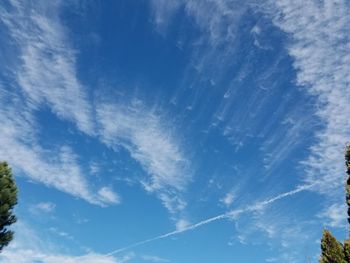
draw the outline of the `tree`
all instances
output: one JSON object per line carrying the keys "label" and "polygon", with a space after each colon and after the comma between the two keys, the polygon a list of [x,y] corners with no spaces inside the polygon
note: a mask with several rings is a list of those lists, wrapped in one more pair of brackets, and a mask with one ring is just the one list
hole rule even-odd
{"label": "tree", "polygon": [[17,191],[18,193],[17,187],[13,178],[11,169],[6,162],[0,162],[0,253],[4,247],[8,245],[13,238],[14,232],[8,229],[10,225],[16,222],[16,217],[13,213],[13,209],[17,202]]}
{"label": "tree", "polygon": [[346,184],[346,202],[348,206],[348,212],[347,210],[348,216],[348,221],[350,224],[350,144],[348,144],[346,148],[345,157],[345,163],[347,170],[347,174],[348,176]]}
{"label": "tree", "polygon": [[343,246],[340,242],[337,241],[329,231],[325,230],[324,230],[322,239],[321,240],[321,248],[322,252],[321,256],[320,263],[346,263],[345,258]]}
{"label": "tree", "polygon": [[[322,252],[320,260],[320,263],[350,263],[350,239],[345,240],[344,245],[336,240],[328,230],[324,230],[322,239],[321,240],[321,248]],[[346,145],[345,158],[345,163],[348,177],[346,183],[346,201],[348,208],[347,212],[348,216],[348,221],[350,225],[350,143]],[[350,232],[349,235],[350,237]]]}
{"label": "tree", "polygon": [[[346,148],[345,157],[345,163],[348,177],[346,183],[346,202],[348,206],[348,212],[347,210],[348,217],[348,221],[350,224],[350,143],[348,143]],[[344,248],[345,258],[346,262],[350,262],[350,239],[346,239],[348,240],[344,241]],[[349,235],[350,237],[350,232]]]}
{"label": "tree", "polygon": [[345,241],[344,242],[344,252],[345,260],[346,262],[350,262],[350,241],[349,239]]}

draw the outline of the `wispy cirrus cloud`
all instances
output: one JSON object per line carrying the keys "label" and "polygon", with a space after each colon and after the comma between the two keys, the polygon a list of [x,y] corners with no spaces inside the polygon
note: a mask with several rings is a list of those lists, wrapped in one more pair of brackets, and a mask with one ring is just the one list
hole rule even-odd
{"label": "wispy cirrus cloud", "polygon": [[9,69],[17,82],[18,87],[23,93],[30,108],[37,109],[47,106],[60,118],[74,122],[78,128],[88,134],[92,134],[94,130],[92,118],[92,111],[87,99],[87,94],[76,75],[76,51],[70,46],[70,42],[67,36],[65,27],[61,25],[59,17],[61,1],[47,2],[30,2],[15,0],[10,3],[7,9],[5,4],[0,8],[1,20],[6,27],[11,40],[15,42],[18,48],[17,56],[13,59],[17,61],[17,65]]}
{"label": "wispy cirrus cloud", "polygon": [[143,179],[142,184],[145,190],[151,192],[156,193],[168,210],[173,213],[183,210],[186,205],[185,201],[181,198],[181,194],[186,188],[192,177],[192,173],[188,159],[180,146],[180,140],[173,134],[173,130],[169,129],[167,121],[155,113],[148,110],[139,103],[135,102],[128,106],[120,106],[113,104],[102,103],[97,109],[97,114],[100,126],[100,135],[103,142],[110,147],[123,146],[128,150],[132,158],[138,161],[142,167],[150,176]]}
{"label": "wispy cirrus cloud", "polygon": [[340,204],[336,203],[335,203],[326,208],[321,212],[318,215],[319,218],[325,218],[329,219],[323,223],[328,226],[333,227],[347,228],[348,224],[347,223],[347,217],[345,212],[347,209],[347,207],[345,203]]}
{"label": "wispy cirrus cloud", "polygon": [[160,256],[150,255],[142,255],[141,257],[144,261],[153,262],[170,262],[170,260],[164,258],[158,257]]}
{"label": "wispy cirrus cloud", "polygon": [[36,113],[47,106],[60,119],[76,123],[76,127],[86,134],[92,135],[94,131],[93,113],[86,92],[76,76],[75,50],[71,48],[64,29],[59,20],[60,1],[48,2],[30,2],[13,0],[8,2],[0,7],[0,15],[1,25],[8,36],[2,44],[6,47],[14,46],[8,62],[4,68],[3,76],[6,82],[1,83],[0,96],[1,106],[1,122],[0,135],[2,146],[0,150],[0,158],[9,161],[14,168],[34,181],[39,182],[92,203],[101,205],[106,204],[118,203],[118,198],[112,198],[111,189],[107,197],[105,190],[96,195],[90,188],[89,183],[79,163],[79,157],[69,145],[63,143],[59,146],[48,149],[42,147],[39,137],[40,131]]}
{"label": "wispy cirrus cloud", "polygon": [[[0,100],[3,105],[0,110],[0,119],[2,124],[0,129],[1,139],[0,139],[2,146],[0,150],[0,158],[9,162],[17,171],[22,172],[31,179],[70,194],[81,198],[96,204],[97,200],[89,190],[88,184],[83,175],[80,167],[77,162],[77,156],[74,154],[69,146],[62,146],[56,150],[45,150],[38,144],[36,136],[35,122],[34,118],[30,112],[20,105],[15,106],[8,103],[8,100]],[[50,155],[46,155],[49,151]]]}
{"label": "wispy cirrus cloud", "polygon": [[[281,109],[269,117],[266,122],[251,133],[265,138],[261,150],[265,153],[264,166],[269,170],[283,162],[292,152],[296,152],[305,140],[305,133],[308,133],[309,156],[301,162],[306,174],[303,179],[308,183],[319,181],[323,181],[315,191],[328,195],[342,202],[343,191],[337,190],[342,188],[344,173],[344,159],[343,154],[345,143],[350,139],[350,124],[349,120],[350,110],[349,83],[350,41],[348,30],[350,23],[350,7],[348,2],[343,0],[335,1],[298,1],[284,0],[264,2],[256,1],[247,1],[243,4],[237,1],[222,0],[218,1],[178,1],[178,5],[169,5],[165,8],[157,8],[160,1],[154,0],[152,5],[156,15],[155,23],[160,24],[172,17],[167,14],[185,10],[186,15],[194,20],[202,34],[198,38],[193,56],[195,62],[194,66],[200,74],[207,65],[216,65],[215,69],[204,75],[205,79],[210,72],[215,72],[217,77],[231,65],[224,57],[232,59],[234,54],[229,51],[234,50],[237,42],[237,25],[247,10],[261,14],[265,18],[271,18],[273,25],[287,34],[286,49],[292,58],[297,77],[296,82],[309,97],[315,98],[317,102],[307,115],[298,110],[306,105],[293,105],[294,111],[286,110],[287,101],[281,102]],[[266,81],[270,86],[259,85],[275,73],[280,65],[280,59],[276,59],[276,63],[271,63],[271,68],[258,77],[257,87],[248,100],[248,107],[243,104],[244,111],[233,111],[232,107],[238,107],[232,98],[237,96],[237,86],[235,81],[223,96],[222,103],[214,116],[215,124],[225,121],[224,135],[233,139],[237,149],[243,146],[248,132],[241,127],[249,126],[250,131],[256,123],[251,117],[265,109],[272,94],[269,90],[280,83]],[[242,67],[235,78],[239,81],[246,78],[252,67],[250,59],[246,58],[247,65]],[[256,38],[265,28],[255,26],[249,30],[256,46]],[[276,132],[276,123],[283,129]],[[311,135],[309,134],[315,127],[319,129]],[[213,11],[215,9],[215,16],[206,16]],[[244,131],[242,136],[235,130]]]}
{"label": "wispy cirrus cloud", "polygon": [[57,253],[53,253],[23,248],[24,249],[18,248],[11,248],[6,250],[0,255],[0,259],[2,262],[13,263],[31,263],[35,262],[52,263],[114,263],[127,262],[125,261],[120,261],[112,257],[107,257],[103,255],[99,254],[91,253],[84,256],[76,256],[68,255]]}
{"label": "wispy cirrus cloud", "polygon": [[[281,163],[304,142],[302,137],[312,122],[309,116],[301,113],[304,109],[297,113],[292,110],[293,106],[299,109],[299,105],[291,105],[287,98],[297,94],[296,90],[289,89],[284,92],[280,92],[280,85],[284,80],[279,72],[284,65],[287,54],[281,49],[281,43],[273,43],[273,45],[268,41],[273,25],[262,17],[263,4],[259,1],[229,1],[225,0],[215,1],[174,1],[178,4],[167,5],[163,0],[153,0],[152,5],[155,17],[154,21],[157,26],[162,23],[166,26],[172,18],[171,14],[179,12],[195,22],[196,29],[201,32],[193,37],[183,37],[188,41],[187,46],[196,47],[191,50],[191,58],[187,70],[191,74],[185,74],[181,87],[182,91],[191,87],[194,92],[191,109],[198,105],[198,97],[210,96],[218,93],[222,94],[221,102],[211,113],[209,110],[205,113],[212,116],[211,126],[221,130],[222,135],[226,137],[235,148],[236,152],[245,147],[252,138],[261,138],[266,141],[259,148],[266,156],[263,161],[267,170],[271,170]],[[269,51],[271,58],[271,63],[267,63],[261,60],[261,56],[265,56]],[[202,89],[209,81],[216,93],[212,92],[208,89]],[[291,116],[292,121],[283,123],[286,114]],[[181,97],[185,92],[178,92],[175,96]],[[210,12],[214,12],[215,16],[207,16]],[[268,48],[261,47],[267,41]],[[276,100],[281,101],[276,108]],[[262,44],[257,43],[258,37]]]}
{"label": "wispy cirrus cloud", "polygon": [[118,203],[120,202],[120,198],[111,188],[107,187],[102,187],[102,188],[98,190],[98,195],[100,200],[107,203]]}
{"label": "wispy cirrus cloud", "polygon": [[17,250],[13,251],[9,250],[4,252],[1,257],[5,262],[12,263],[30,263],[34,262],[55,263],[115,263],[120,262],[111,257],[107,257],[96,254],[89,254],[85,256],[81,257],[72,256],[61,254],[47,254],[43,252],[38,252],[30,250]]}
{"label": "wispy cirrus cloud", "polygon": [[[237,23],[249,6],[248,4],[243,4],[239,1],[229,1],[225,0],[211,1],[206,0],[202,1],[194,0],[185,1],[181,0],[169,2],[162,0],[152,0],[151,2],[154,14],[154,21],[157,26],[158,27],[162,28],[168,24],[173,14],[181,8],[191,17],[193,18],[196,24],[208,37],[212,45],[216,46],[217,45],[227,41],[232,43],[235,40],[238,27]],[[208,16],[209,12],[214,12],[216,16]]]}
{"label": "wispy cirrus cloud", "polygon": [[[13,263],[31,263],[35,262],[50,263],[118,263],[127,262],[129,258],[124,258],[118,259],[114,257],[92,252],[86,254],[82,256],[78,256],[60,252],[58,246],[53,243],[52,240],[45,239],[37,232],[31,228],[23,221],[19,221],[15,226],[16,238],[0,255],[0,262]],[[60,236],[68,233],[60,232]],[[54,231],[58,231],[55,228]]]}
{"label": "wispy cirrus cloud", "polygon": [[275,24],[290,35],[291,39],[288,48],[288,52],[294,59],[294,66],[297,71],[297,83],[305,88],[306,92],[318,99],[318,104],[315,108],[316,117],[321,120],[323,127],[316,132],[317,141],[310,149],[310,155],[304,162],[307,173],[306,181],[311,182],[316,180],[324,182],[317,190],[322,193],[329,194],[342,194],[342,191],[337,191],[343,183],[344,167],[343,155],[345,144],[350,139],[350,124],[349,120],[350,110],[350,95],[349,91],[350,85],[350,70],[348,66],[350,61],[350,41],[348,30],[350,23],[350,7],[348,1],[298,1],[280,0],[271,2],[273,19]]}
{"label": "wispy cirrus cloud", "polygon": [[[100,119],[97,124],[94,117],[96,113],[89,101],[87,89],[78,80],[76,69],[76,51],[71,47],[66,30],[59,18],[61,2],[57,1],[50,3],[29,3],[21,1],[12,1],[8,5],[0,8],[1,20],[5,26],[11,39],[17,44],[18,52],[13,59],[16,63],[8,69],[15,82],[16,91],[9,95],[3,96],[4,103],[14,106],[14,101],[22,106],[17,109],[5,109],[3,118],[7,118],[8,125],[3,128],[3,132],[8,135],[6,142],[10,150],[3,158],[7,159],[32,179],[84,199],[92,203],[110,204],[120,202],[120,198],[111,188],[103,187],[93,194],[89,191],[90,186],[79,165],[79,158],[69,146],[64,146],[56,151],[51,150],[52,158],[46,158],[47,150],[42,148],[36,137],[36,124],[35,114],[47,106],[57,117],[64,121],[74,122],[77,129],[85,134],[93,137],[97,136],[109,146],[118,145],[126,148],[130,153],[131,157],[138,161],[150,176],[143,181],[144,188],[148,191],[157,193],[165,206],[172,212],[182,210],[186,205],[184,200],[179,197],[178,193],[184,190],[189,180],[188,162],[181,151],[169,129],[160,123],[160,119],[154,114],[144,109],[119,108],[115,111],[108,105],[102,105],[97,110]],[[14,120],[13,116],[19,116],[23,121]],[[101,125],[102,130],[97,131],[97,125]],[[27,138],[28,144],[23,143],[23,138]],[[41,167],[35,171],[34,166]],[[27,136],[23,136],[23,132],[27,132]],[[141,110],[147,111],[144,115]]]}
{"label": "wispy cirrus cloud", "polygon": [[[238,1],[229,1],[225,0],[215,1],[177,1],[177,4],[167,5],[161,0],[154,0],[152,5],[155,13],[155,23],[159,24],[172,18],[168,13],[173,13],[183,8],[188,16],[192,17],[206,38],[210,39],[212,56],[219,57],[221,53],[227,55],[226,51],[218,51],[214,47],[222,42],[234,46],[236,38],[237,25],[243,14],[249,9],[258,12],[264,12],[272,18],[275,25],[285,32],[289,34],[290,38],[287,49],[294,60],[294,66],[297,71],[297,84],[304,87],[305,91],[319,100],[315,108],[316,117],[323,123],[323,127],[316,134],[317,142],[310,149],[310,156],[305,162],[308,175],[306,181],[312,181],[321,175],[326,184],[318,190],[325,193],[329,187],[338,187],[343,181],[339,180],[343,173],[343,150],[345,143],[350,137],[350,124],[347,117],[350,111],[349,100],[349,70],[347,66],[350,60],[348,28],[350,21],[349,17],[350,10],[349,3],[345,0],[320,2],[315,0],[303,1],[296,1],[284,0],[261,3],[257,1],[248,1],[243,5]],[[262,32],[256,26],[251,29],[252,33]],[[215,9],[215,17],[206,15]],[[200,51],[206,50],[202,44]],[[202,59],[202,65],[208,64]],[[223,61],[221,65],[228,66]],[[204,58],[209,56],[207,52]],[[214,62],[210,64],[218,64]]]}
{"label": "wispy cirrus cloud", "polygon": [[34,213],[42,212],[47,213],[52,213],[54,212],[56,208],[56,204],[49,202],[40,202],[36,204],[32,206],[31,205],[30,211],[32,211]]}
{"label": "wispy cirrus cloud", "polygon": [[232,191],[231,191],[227,193],[226,192],[225,196],[220,199],[220,202],[224,204],[225,206],[229,207],[233,202],[235,198],[236,197],[234,192]]}
{"label": "wispy cirrus cloud", "polygon": [[261,245],[263,244],[269,247],[271,251],[271,257],[276,259],[279,262],[298,262],[303,261],[306,257],[311,256],[306,252],[301,254],[296,252],[305,249],[305,244],[311,244],[320,237],[320,233],[314,231],[315,227],[319,227],[319,222],[316,220],[304,220],[300,218],[296,220],[292,213],[288,214],[287,209],[277,206],[272,209],[272,207],[256,212],[241,218],[235,221],[235,227],[236,233],[233,234],[231,239],[233,244],[236,242],[249,246],[254,245]]}
{"label": "wispy cirrus cloud", "polygon": [[278,201],[286,198],[291,197],[302,192],[308,191],[318,185],[314,183],[315,184],[304,185],[300,185],[290,191],[282,193],[273,197],[239,208],[230,210],[228,212],[224,213],[218,215],[198,222],[194,224],[188,224],[182,228],[152,238],[137,242],[128,246],[112,251],[105,256],[108,256],[120,253],[130,249],[136,247],[158,240],[163,239],[184,233],[185,232],[196,230],[198,228],[217,221],[224,220],[235,220],[241,215],[245,213],[259,212],[262,211],[269,206]]}

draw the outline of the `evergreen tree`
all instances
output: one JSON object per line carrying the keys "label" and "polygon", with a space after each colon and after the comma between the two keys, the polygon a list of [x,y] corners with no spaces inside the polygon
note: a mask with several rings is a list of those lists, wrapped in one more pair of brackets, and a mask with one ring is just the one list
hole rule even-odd
{"label": "evergreen tree", "polygon": [[[350,263],[350,239],[345,240],[344,245],[336,240],[329,231],[325,230],[321,241],[321,248],[322,252],[321,256],[320,263]],[[347,210],[348,217],[348,221],[350,224],[350,144],[348,144],[346,148],[345,157],[345,161],[347,172],[348,177],[346,183],[346,202],[348,206],[348,212]]]}
{"label": "evergreen tree", "polygon": [[[350,224],[350,143],[349,143],[346,148],[345,157],[345,163],[348,177],[346,183],[346,202],[348,206],[348,212],[347,210],[348,216],[348,221]],[[348,240],[344,241],[344,250],[345,258],[346,262],[350,263],[350,239],[346,239]]]}
{"label": "evergreen tree", "polygon": [[348,178],[347,177],[346,188],[346,202],[348,206],[348,212],[347,210],[348,216],[348,221],[350,224],[350,144],[348,144],[346,148],[345,159],[346,162],[345,162],[347,170]]}
{"label": "evergreen tree", "polygon": [[17,188],[13,178],[11,169],[6,162],[0,162],[0,253],[4,247],[8,245],[13,238],[13,231],[9,230],[7,227],[16,222],[16,218],[13,214],[13,208],[17,203]]}
{"label": "evergreen tree", "polygon": [[350,263],[350,241],[349,239],[345,241],[344,242],[344,251],[345,261],[348,263]]}
{"label": "evergreen tree", "polygon": [[323,236],[321,242],[321,248],[322,252],[321,256],[320,263],[346,263],[345,258],[343,246],[340,242],[337,241],[329,231],[325,230],[324,229]]}

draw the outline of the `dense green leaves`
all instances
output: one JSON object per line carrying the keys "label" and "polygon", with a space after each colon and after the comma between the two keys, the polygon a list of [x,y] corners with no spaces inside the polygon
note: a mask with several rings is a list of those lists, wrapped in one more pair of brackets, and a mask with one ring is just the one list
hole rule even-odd
{"label": "dense green leaves", "polygon": [[335,239],[329,231],[325,230],[324,229],[323,236],[321,242],[321,248],[322,252],[321,256],[320,263],[346,263],[345,259],[345,255],[343,247],[343,245]]}
{"label": "dense green leaves", "polygon": [[350,224],[350,144],[348,144],[346,148],[345,159],[345,163],[347,171],[348,176],[346,184],[346,202],[348,206],[348,221]]}
{"label": "dense green leaves", "polygon": [[7,227],[16,222],[16,218],[13,214],[13,208],[17,203],[17,188],[13,178],[11,169],[6,162],[0,162],[0,251],[9,244],[9,243],[13,238],[13,231],[9,230]]}
{"label": "dense green leaves", "polygon": [[349,239],[345,241],[344,244],[344,252],[345,260],[346,262],[350,262],[350,241]]}

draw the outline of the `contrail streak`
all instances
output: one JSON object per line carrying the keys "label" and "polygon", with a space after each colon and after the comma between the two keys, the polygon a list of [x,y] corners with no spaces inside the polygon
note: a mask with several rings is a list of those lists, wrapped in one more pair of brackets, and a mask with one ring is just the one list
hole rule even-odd
{"label": "contrail streak", "polygon": [[278,195],[269,199],[262,201],[256,203],[256,204],[245,207],[246,208],[232,210],[228,212],[201,221],[195,224],[190,225],[182,229],[166,233],[152,238],[137,242],[128,246],[121,248],[105,254],[105,256],[110,256],[141,245],[172,236],[177,235],[184,232],[190,231],[202,226],[216,221],[230,218],[234,218],[239,215],[246,212],[258,211],[275,202],[281,199],[283,199],[289,196],[292,196],[300,192],[308,190],[316,185],[316,183],[312,184],[306,185],[301,185],[297,187],[293,190]]}

